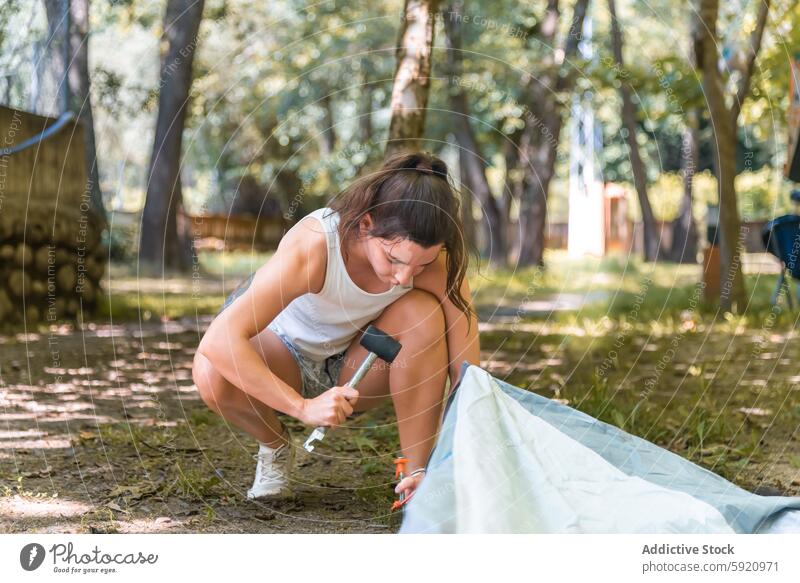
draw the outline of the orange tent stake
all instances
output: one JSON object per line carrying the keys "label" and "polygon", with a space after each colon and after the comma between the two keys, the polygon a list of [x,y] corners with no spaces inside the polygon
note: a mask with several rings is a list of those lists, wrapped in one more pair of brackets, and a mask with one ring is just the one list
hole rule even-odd
{"label": "orange tent stake", "polygon": [[[394,459],[395,471],[395,478],[402,482],[405,476],[408,459],[403,457],[399,457]],[[403,506],[411,497],[410,495],[407,499],[404,493],[400,493],[399,500],[395,501],[392,506],[391,511],[395,511]]]}

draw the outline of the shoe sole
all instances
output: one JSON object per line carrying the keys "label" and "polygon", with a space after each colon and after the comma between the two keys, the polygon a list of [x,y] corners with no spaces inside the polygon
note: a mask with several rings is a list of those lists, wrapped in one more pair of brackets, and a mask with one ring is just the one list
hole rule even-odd
{"label": "shoe sole", "polygon": [[276,493],[264,494],[259,496],[255,496],[248,493],[246,497],[248,501],[249,500],[255,500],[276,499],[289,498],[294,496],[294,492],[289,490],[282,490]]}

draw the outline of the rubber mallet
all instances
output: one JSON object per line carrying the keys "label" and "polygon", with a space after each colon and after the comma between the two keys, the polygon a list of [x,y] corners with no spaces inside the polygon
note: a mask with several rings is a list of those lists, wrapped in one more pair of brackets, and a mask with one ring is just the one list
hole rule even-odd
{"label": "rubber mallet", "polygon": [[[369,325],[361,337],[360,344],[368,350],[368,355],[346,385],[355,389],[375,361],[379,358],[387,363],[391,364],[403,346],[393,338],[373,325]],[[321,441],[324,437],[328,428],[323,426],[315,428],[304,443],[304,448],[309,452],[314,451],[314,441]]]}

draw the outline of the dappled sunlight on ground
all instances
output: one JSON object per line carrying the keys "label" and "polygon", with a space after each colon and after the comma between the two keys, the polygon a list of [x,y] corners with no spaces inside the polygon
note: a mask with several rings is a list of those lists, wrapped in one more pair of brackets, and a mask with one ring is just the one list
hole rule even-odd
{"label": "dappled sunlight on ground", "polygon": [[66,518],[79,516],[89,511],[91,506],[79,502],[58,498],[35,498],[16,495],[0,498],[0,516],[14,520],[26,518],[39,518],[43,517],[60,518]]}
{"label": "dappled sunlight on ground", "polygon": [[[128,321],[91,322],[80,328],[67,325],[0,336],[0,531],[25,532],[387,532],[397,527],[397,518],[387,511],[393,499],[391,461],[400,449],[390,403],[358,418],[323,442],[314,456],[299,455],[293,495],[282,501],[248,502],[244,495],[253,478],[255,442],[209,411],[198,395],[190,373],[196,346],[221,301],[222,287],[188,299],[193,283],[187,279],[141,296],[134,283],[112,282],[130,291],[126,305],[136,307]],[[482,366],[498,378],[576,408],[676,452],[750,490],[800,495],[800,379],[796,357],[800,352],[797,314],[770,311],[767,303],[774,276],[747,281],[762,303],[760,310],[744,317],[719,314],[689,305],[699,274],[699,266],[630,265],[611,260],[563,263],[541,277],[529,269],[476,281]],[[299,422],[286,418],[298,451],[307,431]]]}
{"label": "dappled sunlight on ground", "polygon": [[135,519],[128,521],[116,521],[116,528],[119,533],[149,533],[168,532],[185,527],[185,521],[181,520],[177,520],[169,517],[158,517],[154,519]]}

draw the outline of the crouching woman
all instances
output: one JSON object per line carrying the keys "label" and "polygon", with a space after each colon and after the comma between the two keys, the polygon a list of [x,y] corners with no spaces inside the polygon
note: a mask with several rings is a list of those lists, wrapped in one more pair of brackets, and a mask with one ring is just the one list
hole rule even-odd
{"label": "crouching woman", "polygon": [[[309,426],[338,426],[354,413],[367,410],[390,398],[396,413],[402,454],[409,459],[409,475],[395,489],[410,496],[424,477],[424,469],[438,432],[447,379],[455,387],[463,360],[479,365],[478,330],[467,281],[467,261],[458,201],[443,160],[426,153],[396,155],[375,172],[355,182],[327,206],[305,216],[284,235],[275,254],[229,297],[200,342],[193,365],[193,378],[203,400],[213,410],[259,442],[255,479],[247,497],[254,498],[281,494],[290,488],[295,445],[275,412],[292,416]],[[371,323],[401,342],[402,348],[391,366],[378,360],[356,388],[345,386],[367,354],[359,342],[362,332]]]}

